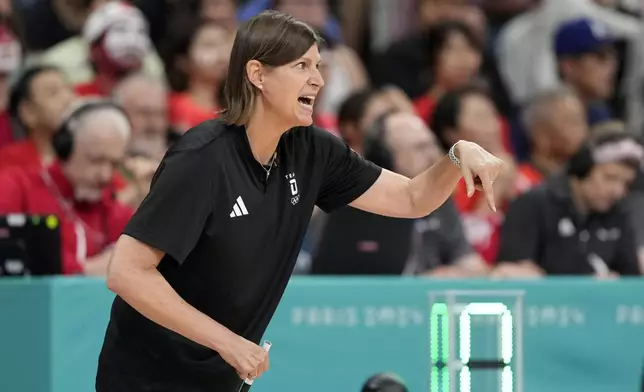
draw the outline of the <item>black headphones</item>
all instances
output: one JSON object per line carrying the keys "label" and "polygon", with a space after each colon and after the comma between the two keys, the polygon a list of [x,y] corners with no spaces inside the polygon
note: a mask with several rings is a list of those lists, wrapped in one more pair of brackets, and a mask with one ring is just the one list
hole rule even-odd
{"label": "black headphones", "polygon": [[374,121],[367,129],[365,133],[364,144],[364,158],[370,161],[384,169],[392,171],[394,170],[394,158],[390,150],[387,146],[384,140],[386,129],[386,121],[395,111],[388,111],[377,117]]}
{"label": "black headphones", "polygon": [[61,161],[66,161],[71,155],[73,151],[74,141],[73,128],[72,124],[82,117],[83,115],[95,110],[104,109],[112,109],[117,111],[123,115],[129,122],[129,118],[121,106],[109,100],[102,99],[92,100],[82,103],[71,112],[64,120],[61,124],[58,130],[54,135],[52,139],[52,144],[57,157]]}
{"label": "black headphones", "polygon": [[569,160],[567,166],[567,171],[568,175],[581,179],[587,177],[591,170],[594,165],[592,154],[592,149],[589,143],[585,142],[580,148]]}

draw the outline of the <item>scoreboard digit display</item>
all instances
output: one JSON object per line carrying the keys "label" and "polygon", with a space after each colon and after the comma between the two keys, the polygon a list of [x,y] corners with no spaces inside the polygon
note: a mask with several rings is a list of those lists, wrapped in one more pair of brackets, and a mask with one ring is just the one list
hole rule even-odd
{"label": "scoreboard digit display", "polygon": [[[515,326],[522,325],[515,315],[516,311],[505,301],[477,301],[473,298],[466,298],[470,301],[432,301],[430,310],[429,327],[430,361],[430,392],[485,392],[489,391],[500,392],[522,392],[522,380],[516,380],[517,359],[514,346],[523,337],[518,335]],[[475,377],[475,373],[487,375]],[[517,301],[520,307],[522,301]]]}

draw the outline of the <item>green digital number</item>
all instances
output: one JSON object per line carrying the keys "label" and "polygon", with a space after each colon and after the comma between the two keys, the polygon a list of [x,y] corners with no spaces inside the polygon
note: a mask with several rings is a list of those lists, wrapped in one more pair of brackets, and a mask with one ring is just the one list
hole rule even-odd
{"label": "green digital number", "polygon": [[446,391],[450,391],[449,356],[450,351],[449,346],[449,317],[447,307],[444,303],[437,303],[432,306],[430,320],[430,345],[431,367],[430,371],[431,379],[431,392]]}
{"label": "green digital number", "polygon": [[[471,392],[471,370],[470,366],[472,341],[471,336],[471,316],[497,316],[501,318],[501,329],[500,333],[501,341],[501,392],[513,392],[513,373],[512,368],[513,346],[513,317],[511,311],[502,303],[481,303],[468,303],[459,315],[459,327],[458,332],[460,369],[459,376],[459,392]],[[430,323],[431,387],[431,392],[445,392],[450,391],[450,359],[449,332],[449,315],[447,306],[443,303],[436,303],[431,307]]]}

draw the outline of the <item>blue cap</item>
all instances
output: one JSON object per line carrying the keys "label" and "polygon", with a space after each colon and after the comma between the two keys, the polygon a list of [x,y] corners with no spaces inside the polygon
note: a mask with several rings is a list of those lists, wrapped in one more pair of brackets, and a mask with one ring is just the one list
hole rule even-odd
{"label": "blue cap", "polygon": [[597,21],[585,18],[580,18],[567,21],[560,25],[555,34],[555,51],[558,56],[567,55],[579,55],[589,53],[597,52],[607,45],[611,45],[614,41],[614,37],[610,33],[606,26]]}

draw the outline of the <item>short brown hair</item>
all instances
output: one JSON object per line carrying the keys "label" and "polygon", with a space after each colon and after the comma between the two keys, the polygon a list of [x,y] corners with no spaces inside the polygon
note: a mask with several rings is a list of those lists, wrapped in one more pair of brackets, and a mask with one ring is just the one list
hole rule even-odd
{"label": "short brown hair", "polygon": [[296,19],[289,15],[275,11],[264,11],[244,24],[237,32],[231,54],[228,74],[224,88],[223,105],[224,109],[221,113],[221,118],[230,124],[242,124],[246,123],[253,109],[254,98],[258,92],[249,80],[246,73],[246,64],[252,60],[256,60],[267,66],[274,67],[281,66],[296,60],[306,53],[314,44],[321,45],[323,41],[318,33],[309,25]]}

